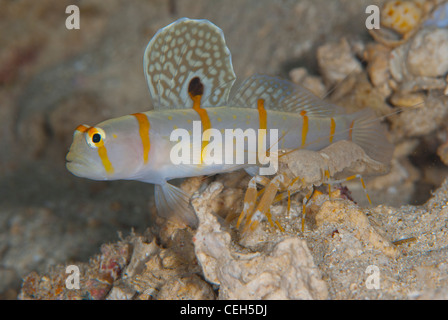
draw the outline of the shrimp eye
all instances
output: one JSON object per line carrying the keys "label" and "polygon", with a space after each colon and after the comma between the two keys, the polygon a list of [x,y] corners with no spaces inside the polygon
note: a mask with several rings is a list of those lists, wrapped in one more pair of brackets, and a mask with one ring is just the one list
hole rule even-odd
{"label": "shrimp eye", "polygon": [[89,146],[93,148],[96,148],[101,146],[105,143],[104,142],[106,136],[104,131],[100,128],[99,128],[92,127],[87,130],[86,135],[86,140]]}

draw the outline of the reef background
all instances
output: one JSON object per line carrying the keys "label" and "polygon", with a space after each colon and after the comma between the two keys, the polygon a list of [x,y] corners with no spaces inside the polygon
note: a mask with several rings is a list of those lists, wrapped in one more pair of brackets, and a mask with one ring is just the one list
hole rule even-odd
{"label": "reef background", "polygon": [[[147,43],[157,30],[182,17],[209,19],[223,30],[238,80],[242,80],[254,73],[277,75],[289,78],[291,70],[302,67],[312,75],[319,75],[316,53],[317,48],[327,43],[338,42],[342,37],[366,42],[371,38],[365,27],[365,7],[371,4],[381,5],[384,1],[362,0],[314,0],[292,1],[248,0],[200,0],[66,1],[43,0],[8,1],[0,1],[0,207],[0,299],[15,299],[19,294],[23,278],[32,271],[42,274],[54,270],[55,265],[86,262],[100,251],[101,245],[128,237],[132,232],[143,234],[151,222],[150,212],[154,210],[152,186],[129,181],[97,182],[76,178],[65,169],[65,156],[72,139],[72,134],[77,125],[84,123],[92,125],[109,118],[152,109],[142,69],[142,55]],[[437,164],[441,169],[433,172],[433,180],[421,182],[420,204],[429,199],[431,191],[441,184],[447,169]],[[65,7],[71,4],[77,4],[81,11],[81,30],[67,30],[65,26]],[[408,194],[400,194],[389,199],[371,194],[374,204],[405,205],[415,200],[415,188]],[[440,161],[436,158],[419,157],[423,167]],[[125,240],[136,248],[139,240]],[[326,294],[317,293],[313,298],[327,298]],[[348,298],[336,295],[330,291],[330,298]],[[403,297],[403,295],[385,295],[386,298]],[[364,298],[363,293],[347,297]],[[363,201],[361,192],[355,200]]]}

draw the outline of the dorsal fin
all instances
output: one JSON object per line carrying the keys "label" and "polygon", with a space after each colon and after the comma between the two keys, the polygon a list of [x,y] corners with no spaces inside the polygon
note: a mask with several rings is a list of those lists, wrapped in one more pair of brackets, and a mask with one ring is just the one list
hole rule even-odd
{"label": "dorsal fin", "polygon": [[226,104],[230,90],[236,77],[232,65],[230,52],[226,45],[222,30],[207,20],[194,20],[186,18],[182,18],[158,31],[148,44],[144,54],[144,70],[153,104],[155,109],[167,108],[172,109],[191,108],[193,104],[188,91],[192,80],[198,77],[203,86],[203,93],[201,103],[202,107],[222,106]]}
{"label": "dorsal fin", "polygon": [[340,111],[338,107],[319,98],[306,89],[289,81],[275,77],[264,75],[255,74],[244,81],[230,101],[229,106],[257,108],[257,101],[264,98],[264,107],[267,109],[299,113],[305,110],[308,116],[315,116],[330,117]]}

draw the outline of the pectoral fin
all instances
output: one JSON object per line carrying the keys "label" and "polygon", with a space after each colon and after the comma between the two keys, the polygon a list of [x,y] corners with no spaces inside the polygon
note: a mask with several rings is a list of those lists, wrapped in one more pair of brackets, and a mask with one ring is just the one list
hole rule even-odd
{"label": "pectoral fin", "polygon": [[177,219],[186,224],[194,228],[198,227],[198,220],[194,211],[192,207],[189,202],[191,196],[176,186],[166,183],[162,185],[155,185],[155,200],[158,212],[160,216],[171,219]]}

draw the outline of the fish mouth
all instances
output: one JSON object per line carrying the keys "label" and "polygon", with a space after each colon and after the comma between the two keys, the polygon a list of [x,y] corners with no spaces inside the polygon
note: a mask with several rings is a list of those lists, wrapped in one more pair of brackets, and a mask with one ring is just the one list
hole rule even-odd
{"label": "fish mouth", "polygon": [[81,171],[84,166],[82,163],[71,160],[67,160],[66,165],[67,170],[71,172],[71,173],[75,175],[80,176]]}
{"label": "fish mouth", "polygon": [[88,167],[88,164],[78,158],[74,157],[72,153],[70,151],[66,156],[66,166],[67,170],[71,172],[73,174],[79,176],[81,176],[83,171],[85,171],[85,168]]}
{"label": "fish mouth", "polygon": [[65,165],[67,170],[74,175],[81,178],[85,178],[93,180],[106,180],[101,174],[101,168],[94,162],[84,158],[85,157],[76,157],[74,153],[69,152],[66,156],[66,163]]}
{"label": "fish mouth", "polygon": [[78,157],[75,156],[74,153],[69,151],[66,156],[66,158],[65,158],[67,163],[76,163],[81,165],[88,166],[88,162],[86,161],[84,161]]}
{"label": "fish mouth", "polygon": [[67,162],[68,163],[72,162],[74,160],[71,152],[68,152],[65,158]]}

